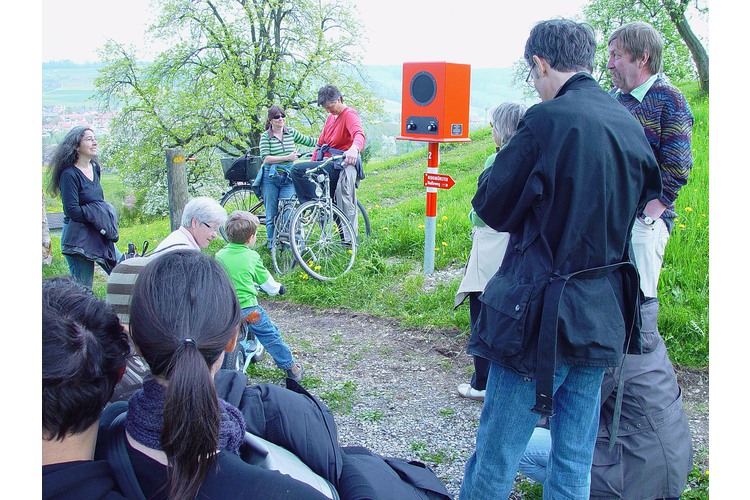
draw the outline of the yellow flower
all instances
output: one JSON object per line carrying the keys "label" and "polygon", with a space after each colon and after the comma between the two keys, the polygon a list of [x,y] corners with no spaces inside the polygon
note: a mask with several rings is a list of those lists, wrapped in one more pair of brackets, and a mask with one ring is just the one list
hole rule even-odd
{"label": "yellow flower", "polygon": [[708,216],[704,213],[702,213],[701,215],[702,217],[706,217]]}
{"label": "yellow flower", "polygon": [[436,226],[437,227],[442,227],[442,224],[441,223],[437,223]]}
{"label": "yellow flower", "polygon": [[445,247],[449,246],[448,245],[447,242],[443,241],[442,243],[441,241],[441,245]]}
{"label": "yellow flower", "polygon": [[315,261],[311,260],[309,261],[308,262],[308,266],[311,267],[312,267],[314,262]]}
{"label": "yellow flower", "polygon": [[681,229],[685,229],[686,227],[686,225],[684,224],[679,224],[679,226]]}
{"label": "yellow flower", "polygon": [[384,231],[388,231],[390,229],[387,227],[382,227],[383,232]]}
{"label": "yellow flower", "polygon": [[298,276],[302,279],[309,279],[309,277],[306,273],[302,273]]}
{"label": "yellow flower", "polygon": [[375,203],[374,208],[378,209],[376,208],[380,208],[379,204],[376,204]]}
{"label": "yellow flower", "polygon": [[693,210],[692,207],[688,206],[686,208],[685,206],[685,211],[690,212],[694,211]]}
{"label": "yellow flower", "polygon": [[352,249],[347,249],[347,253],[349,254],[352,254]]}
{"label": "yellow flower", "polygon": [[425,229],[425,225],[421,224],[419,224],[418,227],[420,229]]}
{"label": "yellow flower", "polygon": [[443,216],[440,218],[444,221],[448,220],[448,217],[444,215],[445,216]]}
{"label": "yellow flower", "polygon": [[321,270],[321,266],[320,265],[316,265],[314,268],[314,270],[319,271]]}

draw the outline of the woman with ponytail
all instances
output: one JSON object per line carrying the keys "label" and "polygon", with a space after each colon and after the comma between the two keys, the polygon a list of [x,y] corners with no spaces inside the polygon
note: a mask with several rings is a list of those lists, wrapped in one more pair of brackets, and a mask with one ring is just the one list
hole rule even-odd
{"label": "woman with ponytail", "polygon": [[240,319],[240,308],[234,291],[224,271],[216,261],[198,252],[178,250],[167,254],[149,263],[136,281],[131,302],[130,330],[133,342],[150,367],[152,376],[129,400],[125,425],[129,456],[139,484],[147,499],[215,498],[326,498],[315,489],[286,475],[245,463],[239,458],[239,449],[245,435],[245,425],[242,414],[237,408],[218,398],[214,384],[214,376],[221,366],[224,353],[234,350]]}

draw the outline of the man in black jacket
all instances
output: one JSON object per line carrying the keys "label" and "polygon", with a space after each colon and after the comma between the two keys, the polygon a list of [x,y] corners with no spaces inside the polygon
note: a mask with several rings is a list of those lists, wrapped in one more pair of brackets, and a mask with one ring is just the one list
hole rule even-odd
{"label": "man in black jacket", "polygon": [[477,214],[493,229],[510,233],[510,241],[501,267],[485,288],[477,330],[470,339],[468,352],[492,361],[477,438],[476,450],[467,463],[460,498],[508,498],[518,465],[540,414],[550,417],[552,446],[545,489],[545,498],[588,498],[591,463],[598,422],[599,394],[605,367],[618,365],[625,351],[639,350],[639,290],[637,273],[629,258],[630,232],[639,209],[662,192],[658,166],[639,123],[591,78],[596,41],[589,26],[560,18],[538,23],[531,31],[524,54],[533,84],[543,101],[528,110],[516,134],[496,157],[495,164],[480,175],[477,192],[472,202]]}

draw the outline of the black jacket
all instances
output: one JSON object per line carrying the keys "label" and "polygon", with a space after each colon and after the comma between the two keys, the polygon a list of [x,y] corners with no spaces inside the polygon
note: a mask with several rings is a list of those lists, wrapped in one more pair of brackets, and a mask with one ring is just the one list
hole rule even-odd
{"label": "black jacket", "polygon": [[[628,257],[631,229],[639,209],[662,192],[658,166],[639,122],[585,73],[577,73],[564,84],[554,99],[534,105],[527,111],[516,134],[497,155],[494,165],[480,174],[477,192],[472,201],[476,213],[493,229],[510,233],[510,242],[501,266],[480,297],[482,305],[477,328],[469,343],[468,352],[489,359],[526,376],[537,377],[537,368],[548,370],[557,363],[596,366],[614,366],[621,360],[627,333],[637,318],[639,307],[638,276]],[[550,284],[554,295],[546,294]],[[538,356],[547,357],[539,364]]]}
{"label": "black jacket", "polygon": [[117,214],[115,208],[104,200],[103,193],[100,182],[100,167],[95,162],[93,171],[95,179],[89,180],[74,166],[70,166],[62,172],[60,180],[60,191],[65,215],[64,222],[65,227],[61,238],[61,249],[63,254],[73,255],[77,254],[100,264],[106,269],[111,270],[116,264],[116,253],[114,243],[119,240]]}

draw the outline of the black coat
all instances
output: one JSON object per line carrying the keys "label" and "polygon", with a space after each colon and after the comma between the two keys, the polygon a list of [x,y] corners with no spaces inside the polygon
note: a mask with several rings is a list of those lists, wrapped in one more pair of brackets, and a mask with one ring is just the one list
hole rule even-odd
{"label": "black coat", "polygon": [[[489,359],[526,376],[537,377],[538,353],[549,358],[540,367],[547,370],[556,363],[614,367],[622,358],[626,336],[638,312],[638,276],[628,259],[631,228],[641,207],[661,193],[661,180],[657,163],[639,122],[585,73],[577,73],[564,84],[554,99],[534,105],[527,111],[516,134],[497,155],[494,165],[480,174],[477,192],[472,201],[476,213],[493,229],[510,233],[510,242],[501,266],[484,290],[477,328],[469,343],[468,352]],[[542,322],[547,288],[555,284],[554,297],[549,295],[544,326]],[[540,342],[540,332],[547,332]]]}
{"label": "black coat", "polygon": [[101,171],[98,164],[94,162],[93,169],[94,179],[90,180],[74,166],[70,166],[62,172],[60,180],[60,192],[63,204],[65,229],[61,241],[61,250],[63,254],[80,255],[103,266],[106,270],[111,270],[116,264],[116,252],[114,244],[119,239],[117,214],[115,208],[104,200],[100,181]]}

